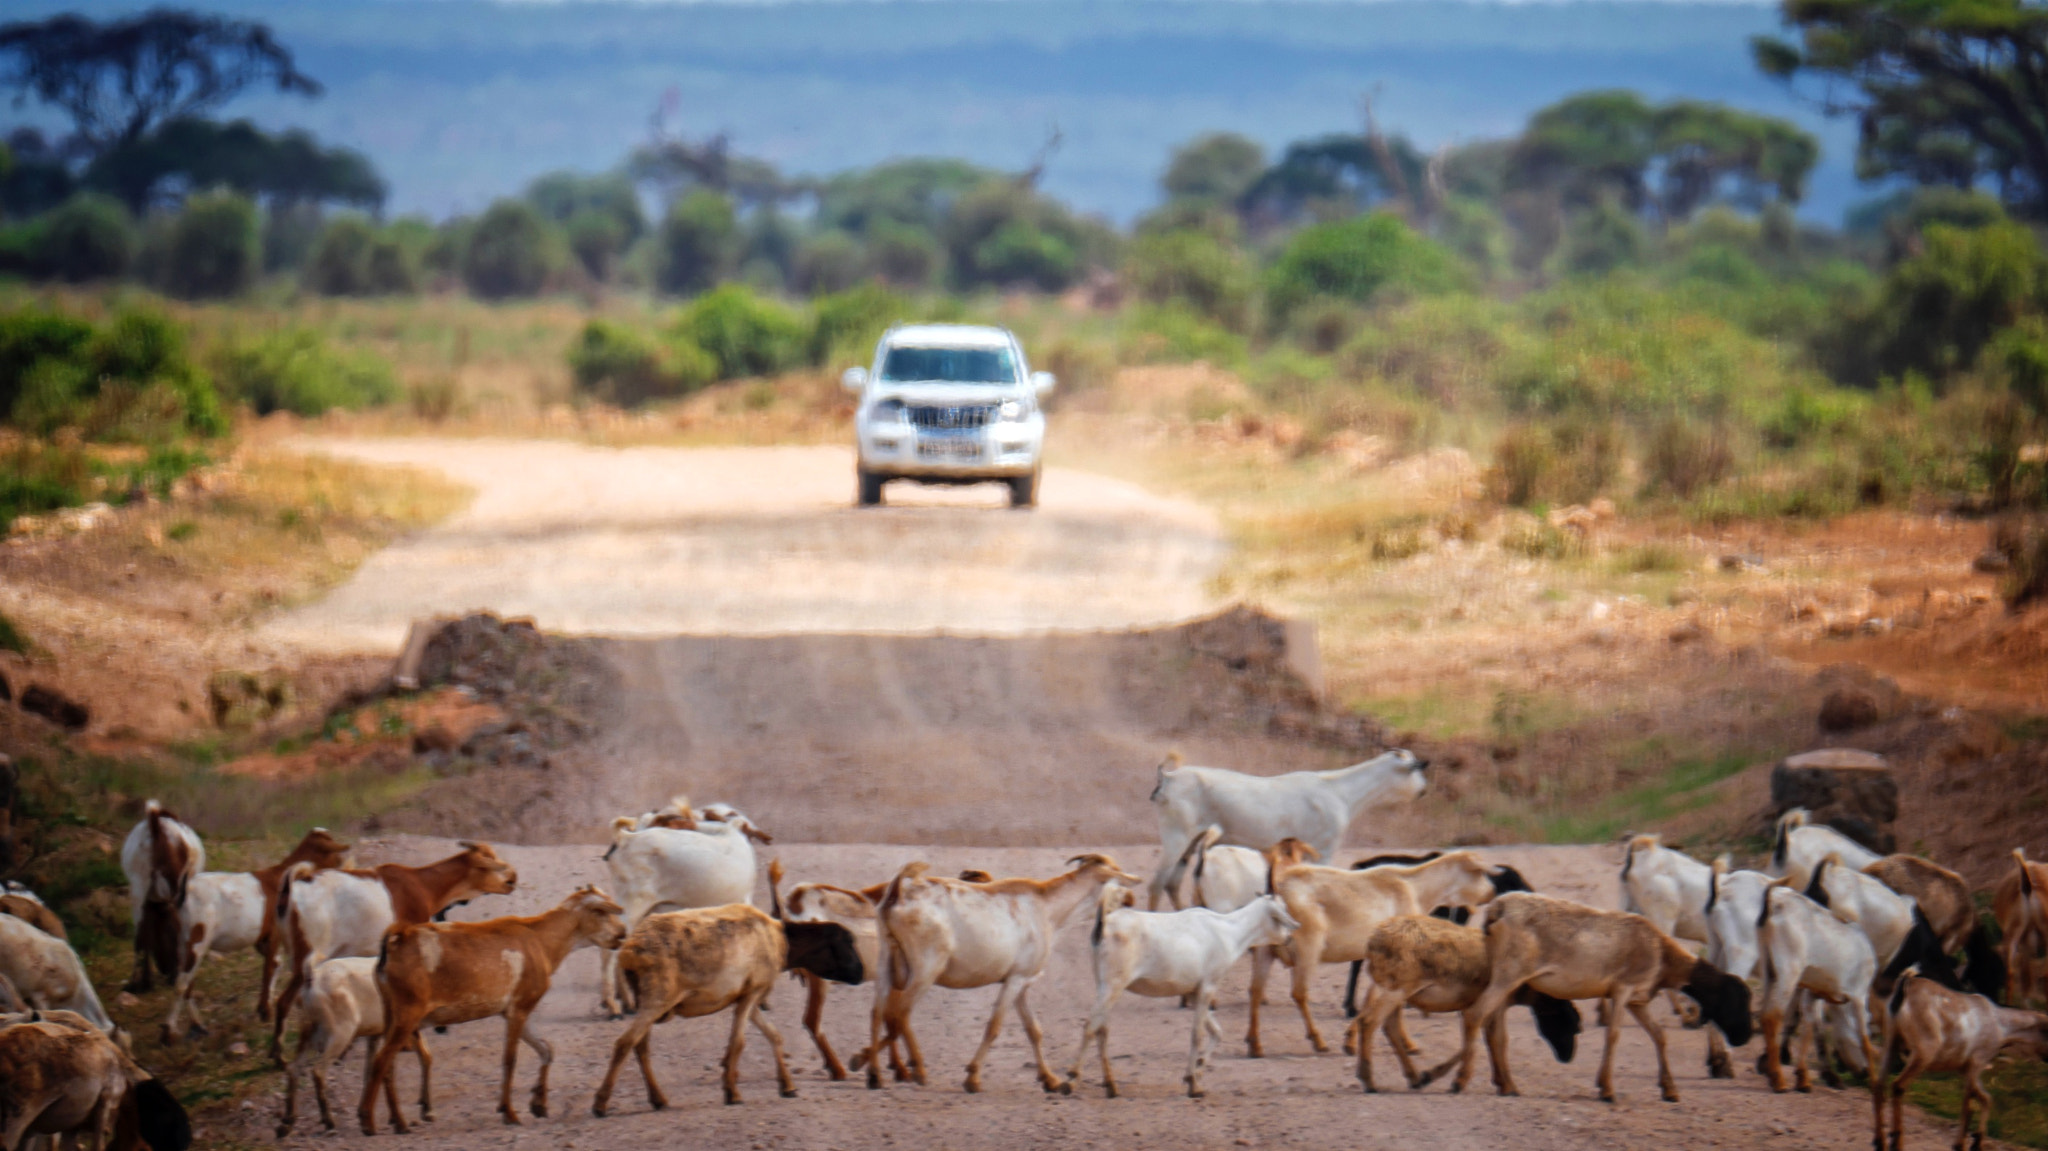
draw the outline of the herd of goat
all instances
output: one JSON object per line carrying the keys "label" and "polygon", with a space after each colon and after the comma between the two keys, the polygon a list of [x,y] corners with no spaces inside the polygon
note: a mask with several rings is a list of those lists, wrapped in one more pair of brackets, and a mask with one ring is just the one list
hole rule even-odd
{"label": "herd of goat", "polygon": [[[207,955],[254,948],[265,960],[255,1011],[272,1023],[272,1056],[280,1061],[287,1018],[300,1020],[277,1134],[293,1130],[301,1081],[310,1075],[322,1122],[332,1129],[327,1072],[358,1038],[370,1047],[357,1118],[372,1133],[380,1094],[396,1130],[406,1130],[393,1071],[407,1051],[420,1067],[419,1115],[432,1118],[430,1029],[495,1017],[506,1021],[499,1113],[518,1124],[512,1088],[522,1042],[540,1062],[527,1110],[545,1117],[553,1049],[530,1018],[568,954],[587,945],[602,950],[602,1009],[625,1023],[592,1106],[605,1115],[627,1057],[636,1057],[651,1106],[666,1107],[649,1052],[655,1023],[733,1011],[721,1082],[726,1102],[739,1103],[739,1059],[748,1025],[769,1042],[782,1095],[795,1094],[780,1034],[761,1009],[777,978],[792,971],[808,986],[803,1021],[834,1080],[850,1074],[821,1027],[830,983],[874,985],[869,1037],[850,1064],[880,1089],[885,1058],[896,1080],[927,1081],[913,1013],[930,988],[1000,988],[964,1088],[981,1091],[983,1064],[1012,1008],[1025,1031],[1044,1090],[1071,1093],[1094,1044],[1106,1093],[1117,1095],[1108,1039],[1110,1011],[1124,994],[1178,998],[1192,1010],[1185,1090],[1198,1098],[1220,1029],[1212,1016],[1219,984],[1243,956],[1252,958],[1248,1054],[1258,1057],[1265,982],[1276,959],[1291,967],[1291,995],[1315,1050],[1329,1049],[1310,1007],[1311,981],[1323,963],[1351,963],[1345,1044],[1366,1092],[1377,1090],[1371,1053],[1383,1033],[1411,1089],[1457,1071],[1452,1091],[1468,1085],[1482,1034],[1498,1092],[1516,1095],[1503,1022],[1509,1006],[1527,1006],[1558,1060],[1574,1058],[1582,1000],[1597,1000],[1606,1034],[1598,1094],[1614,1100],[1613,1065],[1624,1012],[1653,1040],[1663,1099],[1679,1098],[1652,1003],[1662,994],[1709,1029],[1708,1074],[1732,1078],[1730,1051],[1762,1032],[1760,1068],[1773,1090],[1810,1089],[1810,1065],[1852,1068],[1872,1082],[1876,1151],[1899,1147],[1901,1089],[1926,1071],[1962,1071],[1966,1086],[1959,1149],[1989,1118],[1982,1073],[2003,1052],[2048,1059],[2048,1014],[2008,1007],[2048,991],[2048,869],[2020,852],[1990,896],[2003,947],[1988,942],[1970,889],[1957,874],[1914,855],[1879,856],[1797,810],[1781,817],[1765,871],[1703,863],[1643,835],[1630,839],[1620,873],[1622,912],[1534,893],[1521,873],[1465,850],[1367,858],[1348,868],[1328,866],[1356,814],[1419,795],[1428,765],[1398,750],[1346,769],[1263,777],[1166,761],[1153,791],[1164,851],[1149,884],[1101,853],[1076,856],[1053,878],[938,877],[916,862],[870,888],[784,882],[780,861],[768,863],[769,912],[755,907],[756,848],[772,838],[731,806],[692,807],[687,800],[613,823],[608,890],[586,885],[543,914],[447,923],[450,907],[517,887],[515,868],[482,842],[426,866],[346,867],[349,845],[316,828],[278,865],[250,873],[208,872],[200,836],[153,800],[121,851],[136,916],[134,991],[160,973],[175,982],[164,1042],[205,1032],[193,979]],[[45,1138],[182,1151],[192,1132],[175,1098],[134,1061],[54,916],[25,889],[0,894],[0,1151]],[[1063,924],[1089,921],[1097,995],[1066,1073],[1050,1066],[1030,998]],[[1401,1008],[1461,1015],[1463,1044],[1439,1066],[1418,1069]]]}

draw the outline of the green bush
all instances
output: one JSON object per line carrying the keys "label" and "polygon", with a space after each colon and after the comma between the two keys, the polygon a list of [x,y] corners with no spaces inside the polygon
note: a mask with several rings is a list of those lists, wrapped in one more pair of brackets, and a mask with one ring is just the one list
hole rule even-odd
{"label": "green bush", "polygon": [[73,282],[119,278],[127,272],[134,260],[138,239],[137,230],[124,205],[113,197],[92,193],[78,193],[37,220],[33,259],[40,273]]}
{"label": "green bush", "polygon": [[377,241],[375,228],[367,219],[354,215],[342,215],[328,222],[319,235],[308,255],[301,279],[308,291],[328,296],[356,296],[370,294],[369,267],[371,252]]}
{"label": "green bush", "polygon": [[63,449],[31,443],[22,443],[0,455],[0,530],[19,516],[39,514],[87,502],[91,469],[85,454],[77,448]]}
{"label": "green bush", "polygon": [[248,198],[225,190],[191,196],[167,228],[157,270],[161,286],[171,295],[188,299],[226,298],[242,294],[254,284],[262,266],[260,219],[255,205]]}
{"label": "green bush", "polygon": [[383,296],[416,294],[421,288],[421,270],[413,247],[396,235],[386,234],[378,238],[370,248],[365,269],[365,285],[369,294]]}
{"label": "green bush", "polygon": [[1244,338],[1182,305],[1141,305],[1133,311],[1124,333],[1126,360],[1149,363],[1184,363],[1202,361],[1228,369],[1241,369],[1249,359],[1248,347]]}
{"label": "green bush", "polygon": [[657,231],[656,286],[663,291],[683,295],[705,291],[717,283],[737,257],[740,236],[732,205],[726,197],[702,188],[672,202]]}
{"label": "green bush", "polygon": [[1734,460],[1725,429],[1678,414],[1672,414],[1659,421],[1652,430],[1643,462],[1646,484],[1650,490],[1663,490],[1684,500],[1726,479],[1733,470]]}
{"label": "green bush", "polygon": [[806,358],[810,335],[801,319],[783,306],[758,296],[741,285],[727,284],[699,297],[678,317],[672,333],[708,353],[716,365],[716,379],[771,375],[800,365]]}
{"label": "green bush", "polygon": [[816,295],[843,292],[860,282],[864,276],[867,259],[858,241],[846,232],[832,230],[814,237],[799,249],[794,260],[794,287],[807,294]]}
{"label": "green bush", "polygon": [[609,280],[617,261],[627,248],[632,238],[625,223],[614,213],[586,208],[569,219],[566,224],[568,239],[571,250],[591,277],[599,281]]}
{"label": "green bush", "polygon": [[944,261],[944,254],[936,237],[924,228],[882,220],[871,227],[868,234],[868,258],[871,271],[895,287],[914,290],[929,287],[937,276]]}
{"label": "green bush", "polygon": [[1524,507],[1542,503],[1579,503],[1593,498],[1609,487],[1620,473],[1623,446],[1619,429],[1609,421],[1570,419],[1548,426],[1525,422],[1509,427],[1496,444],[1493,461],[1484,478],[1490,496],[1501,503]]}
{"label": "green bush", "polygon": [[1057,291],[1073,283],[1079,272],[1078,254],[1067,241],[1052,232],[1023,221],[1010,221],[974,248],[972,264],[980,281],[1003,287],[1029,286],[1044,291]]}
{"label": "green bush", "polygon": [[1159,304],[1178,302],[1227,327],[1242,331],[1249,319],[1251,302],[1256,289],[1256,278],[1245,255],[1210,234],[1190,229],[1142,234],[1127,248],[1124,267],[1125,277],[1140,299]]}
{"label": "green bush", "polygon": [[559,237],[538,211],[525,201],[501,198],[484,213],[469,236],[460,261],[462,279],[470,291],[480,298],[493,300],[535,296],[543,290],[559,266]]}
{"label": "green bush", "polygon": [[672,337],[665,346],[632,328],[595,318],[587,323],[567,355],[578,388],[597,398],[621,406],[633,406],[652,400],[684,395],[712,381],[717,365],[709,355],[686,339]]}
{"label": "green bush", "polygon": [[1649,238],[1635,217],[1619,205],[1605,201],[1568,218],[1558,249],[1551,259],[1555,273],[1568,276],[1600,275],[1642,263],[1649,249]]}
{"label": "green bush", "polygon": [[31,432],[46,433],[68,425],[93,439],[150,442],[187,432],[214,436],[227,430],[213,385],[186,357],[183,332],[167,318],[151,313],[125,310],[103,326],[55,312],[23,309],[0,314],[0,410],[11,424]]}
{"label": "green bush", "polygon": [[872,357],[877,341],[890,325],[905,318],[910,312],[910,302],[879,285],[870,283],[856,286],[842,292],[820,297],[813,304],[814,317],[809,348],[810,362],[828,367],[838,363],[864,364]]}
{"label": "green bush", "polygon": [[1924,251],[1891,269],[1869,309],[1846,317],[1825,348],[1838,374],[1850,382],[1867,384],[1917,373],[1941,391],[1956,374],[1975,367],[1980,352],[2002,331],[2026,315],[2048,308],[2048,265],[2030,228],[2018,223],[2004,222],[1972,230],[1934,224],[1923,232]]}
{"label": "green bush", "polygon": [[333,408],[356,409],[397,400],[400,391],[387,363],[371,354],[339,352],[330,347],[318,332],[307,329],[284,329],[252,339],[231,341],[217,353],[215,365],[223,395],[250,406],[259,416],[282,411],[313,418]]}
{"label": "green bush", "polygon": [[1365,304],[1384,292],[1417,296],[1448,293],[1467,288],[1471,276],[1448,251],[1416,233],[1391,214],[1375,213],[1340,222],[1316,225],[1300,230],[1288,243],[1267,276],[1268,305],[1281,320],[1295,308],[1319,295]]}

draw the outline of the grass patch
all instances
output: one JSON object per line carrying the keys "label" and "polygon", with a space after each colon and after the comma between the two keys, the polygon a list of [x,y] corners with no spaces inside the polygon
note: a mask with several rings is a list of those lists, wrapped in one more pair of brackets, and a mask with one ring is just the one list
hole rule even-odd
{"label": "grass patch", "polygon": [[1610,565],[1616,573],[1625,575],[1675,572],[1688,569],[1691,565],[1689,557],[1682,549],[1657,541],[1633,545],[1615,552],[1610,557]]}
{"label": "grass patch", "polygon": [[[2048,1148],[2048,1065],[2030,1059],[2011,1059],[1995,1065],[1984,1078],[1994,1102],[1988,1131],[1993,1138],[2037,1148]],[[1934,1115],[1953,1121],[1959,1117],[1964,1085],[1960,1077],[1953,1074],[1926,1075],[1909,1085],[1907,1095],[1909,1101]]]}
{"label": "grass patch", "polygon": [[26,655],[30,653],[33,645],[24,633],[4,614],[0,614],[0,650]]}
{"label": "grass patch", "polygon": [[1590,798],[1574,804],[1574,810],[1552,814],[1542,819],[1539,825],[1542,841],[1553,843],[1596,843],[1610,841],[1628,829],[1651,825],[1701,808],[1714,801],[1708,789],[1757,762],[1757,757],[1742,751],[1729,751],[1710,758],[1683,758],[1656,777],[1602,798]]}

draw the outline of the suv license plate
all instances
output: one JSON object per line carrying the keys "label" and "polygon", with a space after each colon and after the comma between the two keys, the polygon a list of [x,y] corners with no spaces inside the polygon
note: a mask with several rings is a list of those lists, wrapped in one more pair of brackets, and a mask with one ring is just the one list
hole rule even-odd
{"label": "suv license plate", "polygon": [[918,451],[919,457],[932,459],[971,460],[980,458],[981,452],[979,443],[965,439],[937,439],[919,441]]}

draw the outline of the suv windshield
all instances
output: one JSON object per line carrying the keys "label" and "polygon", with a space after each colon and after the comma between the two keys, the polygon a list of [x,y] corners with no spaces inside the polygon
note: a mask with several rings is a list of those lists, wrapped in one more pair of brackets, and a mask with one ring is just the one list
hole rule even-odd
{"label": "suv windshield", "polygon": [[889,382],[1015,383],[1016,375],[1013,357],[1009,348],[963,348],[899,346],[890,348],[883,361],[880,379]]}

